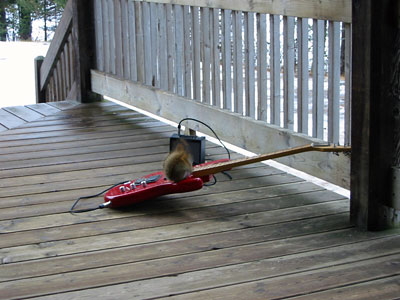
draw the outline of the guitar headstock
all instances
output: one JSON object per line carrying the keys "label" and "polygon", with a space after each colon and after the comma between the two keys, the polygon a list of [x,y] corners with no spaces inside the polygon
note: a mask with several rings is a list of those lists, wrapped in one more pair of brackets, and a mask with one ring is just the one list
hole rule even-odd
{"label": "guitar headstock", "polygon": [[334,144],[332,144],[327,142],[325,143],[311,143],[311,145],[310,145],[315,151],[326,152],[351,152],[351,147],[349,146],[341,146]]}

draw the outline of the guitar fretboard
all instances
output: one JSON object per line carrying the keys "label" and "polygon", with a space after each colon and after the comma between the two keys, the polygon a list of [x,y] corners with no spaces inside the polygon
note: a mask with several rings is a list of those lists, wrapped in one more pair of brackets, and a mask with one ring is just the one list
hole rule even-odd
{"label": "guitar fretboard", "polygon": [[277,158],[281,157],[310,151],[329,152],[346,152],[351,151],[351,147],[339,146],[316,146],[311,144],[309,145],[301,146],[274,152],[268,154],[264,154],[253,157],[243,158],[235,160],[223,162],[201,166],[194,167],[192,174],[193,176],[198,177],[209,175],[224,171],[229,170],[235,167],[263,161],[265,160]]}

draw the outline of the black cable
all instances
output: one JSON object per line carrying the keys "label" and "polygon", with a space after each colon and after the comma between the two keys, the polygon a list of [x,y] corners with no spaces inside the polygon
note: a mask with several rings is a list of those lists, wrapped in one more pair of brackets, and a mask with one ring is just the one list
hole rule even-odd
{"label": "black cable", "polygon": [[69,211],[71,214],[78,213],[80,213],[92,211],[106,207],[105,203],[102,204],[97,207],[93,208],[82,209],[78,210],[74,210],[75,207],[81,199],[86,199],[93,198],[99,196],[113,188],[117,186],[126,182],[127,181],[125,181],[113,185],[105,190],[97,194],[88,196],[84,196],[80,197],[76,200],[72,206]]}
{"label": "black cable", "polygon": [[203,185],[207,187],[215,185],[217,183],[217,179],[215,175],[212,175],[214,179],[214,182],[213,183],[205,184]]}
{"label": "black cable", "polygon": [[228,154],[228,158],[230,159],[231,157],[230,152],[218,136],[215,132],[210,126],[203,122],[197,119],[191,118],[185,118],[181,120],[178,125],[178,136],[180,136],[181,127],[181,123],[184,121],[189,120],[201,123],[202,124],[212,131],[212,132],[221,144],[224,147]]}

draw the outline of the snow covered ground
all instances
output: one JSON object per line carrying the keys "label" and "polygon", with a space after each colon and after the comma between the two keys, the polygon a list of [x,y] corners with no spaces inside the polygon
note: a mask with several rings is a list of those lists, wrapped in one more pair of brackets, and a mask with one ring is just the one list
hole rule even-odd
{"label": "snow covered ground", "polygon": [[0,42],[0,107],[23,105],[31,104],[35,103],[35,86],[34,63],[34,58],[41,55],[45,56],[50,43],[38,42]]}

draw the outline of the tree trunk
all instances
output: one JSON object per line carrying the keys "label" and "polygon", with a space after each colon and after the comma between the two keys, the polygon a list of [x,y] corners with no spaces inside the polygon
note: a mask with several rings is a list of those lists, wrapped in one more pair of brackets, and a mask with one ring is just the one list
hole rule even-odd
{"label": "tree trunk", "polygon": [[27,10],[24,6],[18,5],[19,13],[19,35],[20,39],[25,41],[27,40],[31,40],[32,30],[32,24],[31,11]]}
{"label": "tree trunk", "polygon": [[0,5],[0,41],[6,41],[7,37],[7,27],[6,20],[5,7],[2,5]]}

